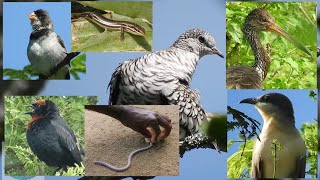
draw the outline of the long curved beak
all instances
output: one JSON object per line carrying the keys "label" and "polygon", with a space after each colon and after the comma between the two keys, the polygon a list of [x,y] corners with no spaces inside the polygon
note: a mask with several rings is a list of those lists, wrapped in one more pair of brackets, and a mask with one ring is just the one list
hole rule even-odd
{"label": "long curved beak", "polygon": [[312,57],[313,57],[312,52],[306,47],[301,43],[294,38],[290,35],[277,24],[273,23],[275,24],[273,24],[268,27],[268,31],[271,31],[276,33],[285,38],[295,46],[299,49],[306,53]]}

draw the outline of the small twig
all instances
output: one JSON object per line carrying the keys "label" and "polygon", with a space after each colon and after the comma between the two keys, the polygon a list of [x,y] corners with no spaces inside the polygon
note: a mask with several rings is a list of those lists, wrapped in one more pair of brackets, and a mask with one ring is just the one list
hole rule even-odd
{"label": "small twig", "polygon": [[241,141],[237,140],[233,140],[233,142],[238,142],[242,143],[246,141],[245,140]]}
{"label": "small twig", "polygon": [[299,8],[307,19],[309,20],[310,24],[314,24],[314,23],[307,14],[304,9],[300,4],[299,7]]}
{"label": "small twig", "polygon": [[[245,138],[244,139],[244,145],[241,153],[241,157],[242,157],[245,149],[246,148],[247,138],[245,135],[246,134],[249,132],[247,130],[244,134]],[[243,130],[242,131],[245,129],[242,127]]]}
{"label": "small twig", "polygon": [[274,167],[273,174],[273,178],[275,178],[276,172],[276,165],[277,151],[277,146],[278,145],[274,144],[274,152],[275,150],[274,159]]}
{"label": "small twig", "polygon": [[273,171],[273,178],[275,178],[276,174],[276,168],[277,170],[276,166],[277,156],[277,152],[280,152],[283,148],[283,146],[279,143],[277,139],[274,139],[271,143],[271,149],[273,149],[272,151],[272,155],[274,159],[273,158],[274,162],[273,160],[274,164]]}

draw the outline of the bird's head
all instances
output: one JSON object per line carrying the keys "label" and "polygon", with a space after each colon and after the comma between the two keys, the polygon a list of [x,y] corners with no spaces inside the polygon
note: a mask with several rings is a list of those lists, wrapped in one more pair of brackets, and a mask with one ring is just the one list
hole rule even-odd
{"label": "bird's head", "polygon": [[240,103],[245,103],[254,105],[258,110],[263,117],[272,116],[280,116],[280,115],[285,117],[291,121],[294,122],[294,112],[292,104],[288,97],[282,94],[278,93],[269,93],[256,98],[250,98],[242,100]]}
{"label": "bird's head", "polygon": [[248,15],[245,20],[244,27],[244,31],[251,31],[251,30],[259,32],[260,31],[269,31],[274,32],[281,36],[285,38],[291,43],[299,49],[306,53],[312,57],[314,57],[313,56],[310,50],[290,35],[284,30],[275,22],[275,18],[266,10],[262,8],[258,8],[253,10],[248,14]]}
{"label": "bird's head", "polygon": [[173,47],[179,48],[182,49],[199,54],[200,57],[210,54],[216,54],[221,57],[224,58],[223,54],[216,48],[216,43],[214,39],[209,32],[199,29],[192,29],[185,32],[177,39],[173,45]]}
{"label": "bird's head", "polygon": [[37,30],[41,28],[46,28],[53,29],[53,25],[52,24],[51,19],[47,11],[40,9],[37,10],[29,14],[29,17],[32,27],[33,30]]}
{"label": "bird's head", "polygon": [[58,113],[58,110],[56,106],[52,101],[48,100],[37,100],[32,104],[27,106],[31,106],[33,110],[27,112],[24,114],[29,114],[33,117],[34,116],[51,116],[49,115]]}

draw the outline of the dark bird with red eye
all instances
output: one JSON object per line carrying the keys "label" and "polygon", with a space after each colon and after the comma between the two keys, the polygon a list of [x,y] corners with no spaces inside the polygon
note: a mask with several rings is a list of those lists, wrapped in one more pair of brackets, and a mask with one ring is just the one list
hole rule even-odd
{"label": "dark bird with red eye", "polygon": [[44,162],[49,166],[59,167],[58,168],[59,171],[62,167],[65,171],[68,166],[74,166],[81,163],[83,159],[84,153],[80,145],[77,141],[73,131],[66,123],[60,115],[59,110],[53,102],[49,100],[37,100],[31,105],[33,109],[32,111],[26,112],[26,114],[30,114],[32,117],[31,121],[28,124],[28,129],[26,135],[28,144],[33,152],[40,160]]}

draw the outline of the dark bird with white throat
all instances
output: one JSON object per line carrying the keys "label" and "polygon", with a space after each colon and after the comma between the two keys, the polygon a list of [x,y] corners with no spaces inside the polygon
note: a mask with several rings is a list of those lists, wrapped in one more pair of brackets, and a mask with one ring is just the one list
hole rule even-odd
{"label": "dark bird with white throat", "polygon": [[[294,110],[291,102],[289,98],[279,93],[269,93],[256,98],[250,98],[242,100],[240,103],[245,103],[254,105],[262,116],[264,123],[261,133],[259,136],[260,140],[256,140],[253,150],[252,161],[252,178],[305,178],[306,160],[306,147],[303,139],[299,131],[295,126]],[[272,148],[274,139],[282,146],[281,150],[276,151]],[[273,150],[276,154],[276,160],[273,154]]]}
{"label": "dark bird with white throat", "polygon": [[67,52],[63,41],[60,36],[55,33],[53,29],[53,25],[50,17],[47,11],[40,9],[29,14],[29,18],[31,22],[32,30],[33,30],[30,36],[27,52],[28,58],[32,66],[36,71],[39,75],[39,79],[70,79],[70,72],[69,74],[70,65],[66,65],[59,69],[55,74],[51,75],[51,71],[56,67],[58,63],[62,61],[67,56]]}

